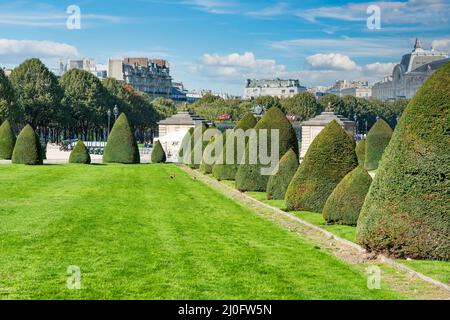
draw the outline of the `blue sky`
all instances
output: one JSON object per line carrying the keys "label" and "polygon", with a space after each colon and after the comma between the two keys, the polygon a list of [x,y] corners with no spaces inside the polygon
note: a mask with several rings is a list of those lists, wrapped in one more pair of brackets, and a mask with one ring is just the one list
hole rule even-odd
{"label": "blue sky", "polygon": [[[419,37],[425,47],[434,46],[436,50],[450,51],[450,0],[414,0],[374,2],[361,1],[265,0],[242,1],[228,0],[144,0],[122,1],[115,0],[39,1],[0,1],[0,65],[10,67],[31,56],[38,57],[52,67],[56,66],[59,58],[66,57],[78,58],[87,57],[104,64],[109,57],[144,56],[169,59],[174,80],[183,82],[188,89],[209,89],[241,95],[246,78],[299,78],[302,84],[309,86],[320,85],[329,85],[337,79],[375,81],[390,73],[394,64],[399,62],[401,55],[411,50],[415,37]],[[81,10],[81,30],[69,30],[66,26],[68,5],[78,5]],[[375,30],[367,28],[367,7],[374,4],[381,9],[381,29]]]}

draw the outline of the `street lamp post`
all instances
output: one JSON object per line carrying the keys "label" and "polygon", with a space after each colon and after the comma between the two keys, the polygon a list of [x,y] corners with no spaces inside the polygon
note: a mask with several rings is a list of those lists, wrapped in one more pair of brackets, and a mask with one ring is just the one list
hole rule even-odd
{"label": "street lamp post", "polygon": [[119,110],[116,104],[113,110],[115,118],[115,122],[116,121],[119,113]]}
{"label": "street lamp post", "polygon": [[357,140],[358,138],[358,118],[356,114],[354,114],[355,130],[355,136]]}
{"label": "street lamp post", "polygon": [[109,108],[107,111],[108,120],[108,124],[107,139],[108,139],[110,131],[110,125],[111,111]]}

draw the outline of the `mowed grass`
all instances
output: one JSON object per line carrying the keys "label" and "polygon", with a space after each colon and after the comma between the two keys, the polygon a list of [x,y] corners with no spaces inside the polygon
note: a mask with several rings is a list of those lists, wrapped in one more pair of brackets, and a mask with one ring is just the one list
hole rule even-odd
{"label": "mowed grass", "polygon": [[[386,299],[403,298],[382,284],[382,290],[368,290],[365,274],[359,269],[343,262],[305,240],[206,186],[173,165],[137,165],[133,166],[113,165],[52,165],[35,167],[7,165],[0,167],[0,299]],[[66,283],[68,266],[78,266],[81,270],[81,290],[68,290]]]}

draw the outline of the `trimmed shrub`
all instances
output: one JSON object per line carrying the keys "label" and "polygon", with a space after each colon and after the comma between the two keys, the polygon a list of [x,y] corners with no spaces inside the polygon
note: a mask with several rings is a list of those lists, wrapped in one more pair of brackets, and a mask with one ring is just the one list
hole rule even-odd
{"label": "trimmed shrub", "polygon": [[360,214],[357,229],[357,241],[367,249],[401,258],[450,260],[450,219],[449,200],[450,154],[449,131],[450,103],[450,63],[447,63],[432,75],[423,85],[406,109],[380,162],[379,167]]}
{"label": "trimmed shrub", "polygon": [[12,158],[12,163],[16,164],[39,165],[43,164],[42,155],[43,157],[42,147],[40,143],[37,135],[30,125],[26,125],[22,130],[19,135],[16,142],[13,153]]}
{"label": "trimmed shrub", "polygon": [[[237,139],[235,139],[235,148],[234,150],[235,160],[234,164],[225,164],[226,155],[226,151],[224,146],[223,157],[223,164],[214,164],[212,172],[215,178],[219,180],[235,180],[236,174],[238,170],[239,166],[239,161],[237,158],[237,142],[236,144]],[[254,128],[257,123],[257,121],[253,114],[249,112],[241,119],[235,127],[234,130],[242,129],[244,131]],[[226,145],[226,135],[223,135],[223,141],[225,147]]]}
{"label": "trimmed shrub", "polygon": [[333,223],[345,225],[356,226],[358,220],[359,214],[372,181],[371,177],[362,166],[358,166],[358,167],[345,176],[339,184],[335,188],[330,196],[327,200],[323,209],[323,216],[327,223]]}
{"label": "trimmed shrub", "polygon": [[69,163],[84,164],[90,164],[91,162],[91,158],[89,153],[85,145],[82,140],[78,140],[78,141],[71,153],[69,159]]}
{"label": "trimmed shrub", "polygon": [[276,199],[280,200],[285,198],[286,191],[290,183],[298,168],[299,164],[298,158],[293,150],[289,148],[289,150],[280,160],[278,164],[278,169],[277,173],[270,176],[267,187],[267,199]]}
{"label": "trimmed shrub", "polygon": [[190,128],[183,138],[182,140],[178,154],[179,162],[183,162],[184,164],[184,150],[188,144],[191,140],[191,136],[192,136],[194,132],[194,128]]}
{"label": "trimmed shrub", "polygon": [[321,212],[326,201],[334,189],[346,174],[353,170],[357,165],[357,160],[355,152],[355,141],[335,120],[327,125],[313,141],[289,186],[286,195],[286,205],[289,210],[293,210],[317,212]]}
{"label": "trimmed shrub", "polygon": [[215,146],[214,142],[217,136],[217,135],[221,135],[220,131],[218,130],[217,129],[217,134],[213,137],[210,140],[205,148],[203,152],[202,162],[200,166],[200,171],[203,173],[207,174],[211,174],[213,169],[213,164],[209,164],[211,161],[211,159],[207,159],[211,153],[211,157],[215,157],[215,153],[214,146]]}
{"label": "trimmed shrub", "polygon": [[10,124],[8,120],[5,120],[1,126],[0,127],[0,159],[5,159],[10,160],[12,156],[16,140],[16,138],[11,128]]}
{"label": "trimmed shrub", "polygon": [[392,136],[393,131],[389,125],[383,119],[379,119],[370,130],[367,135],[366,145],[365,162],[365,169],[368,171],[377,170],[379,162]]}
{"label": "trimmed shrub", "polygon": [[104,151],[103,160],[104,163],[111,163],[134,164],[140,163],[140,155],[136,140],[126,116],[123,112],[118,118],[114,125],[108,138],[108,141]]}
{"label": "trimmed shrub", "polygon": [[[271,153],[271,129],[279,129],[279,149],[278,160],[290,149],[294,151],[298,160],[299,148],[295,131],[289,121],[281,110],[275,107],[269,109],[255,127],[256,133],[258,137],[258,149],[259,147],[259,134],[261,129],[266,129],[268,134],[267,141],[268,146],[267,147],[269,154]],[[240,164],[236,176],[236,188],[241,191],[266,191],[269,175],[261,175],[261,168],[265,167],[260,164]],[[249,149],[248,144],[245,151],[246,157],[246,162],[248,162]]]}
{"label": "trimmed shrub", "polygon": [[159,140],[155,143],[155,145],[151,155],[151,162],[154,163],[165,163],[166,161],[166,155],[164,150]]}
{"label": "trimmed shrub", "polygon": [[356,148],[355,150],[358,161],[358,165],[364,167],[365,162],[366,146],[366,140],[361,140],[361,141],[357,143]]}

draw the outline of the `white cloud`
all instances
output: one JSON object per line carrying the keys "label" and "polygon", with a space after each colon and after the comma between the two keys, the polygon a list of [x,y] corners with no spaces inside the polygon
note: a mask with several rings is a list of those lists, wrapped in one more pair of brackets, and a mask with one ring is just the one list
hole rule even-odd
{"label": "white cloud", "polygon": [[214,14],[229,14],[233,13],[233,8],[235,5],[233,2],[220,0],[185,0],[181,3],[192,6],[202,11],[203,11]]}
{"label": "white cloud", "polygon": [[331,19],[347,21],[365,21],[368,16],[366,11],[369,5],[376,5],[380,7],[381,11],[382,26],[385,24],[391,24],[395,25],[404,24],[417,24],[422,26],[435,26],[437,22],[447,24],[449,20],[448,12],[450,11],[450,3],[445,0],[409,0],[405,2],[401,1],[392,1],[394,2],[383,1],[360,3],[351,3],[341,6],[325,6],[299,11],[295,14],[299,17],[311,22],[318,22],[319,19]]}
{"label": "white cloud", "polygon": [[78,51],[75,47],[68,44],[50,41],[21,40],[9,39],[0,39],[0,58],[3,63],[19,63],[24,59],[34,57],[43,59],[54,58],[73,57],[78,55]]}
{"label": "white cloud", "polygon": [[436,50],[438,50],[446,52],[450,52],[450,39],[438,39],[432,41],[431,46]]}
{"label": "white cloud", "polygon": [[327,54],[319,53],[314,55],[308,56],[305,60],[308,65],[311,69],[318,70],[356,70],[359,68],[357,64],[347,56],[339,53],[331,53]]}
{"label": "white cloud", "polygon": [[247,15],[255,17],[258,17],[265,18],[277,16],[285,14],[287,11],[288,5],[285,3],[279,3],[275,5],[274,6],[262,8],[263,9],[248,12]]}
{"label": "white cloud", "polygon": [[395,68],[396,63],[384,63],[374,62],[376,63],[366,64],[363,68],[363,70],[367,73],[374,75],[384,76],[392,73],[394,66]]}
{"label": "white cloud", "polygon": [[226,78],[236,80],[243,80],[247,78],[262,78],[266,77],[273,78],[282,75],[285,70],[285,66],[277,63],[275,60],[267,59],[257,59],[252,52],[246,52],[243,54],[235,53],[227,55],[209,54],[204,54],[200,60],[199,64],[192,66],[192,70],[205,76],[210,77]]}

